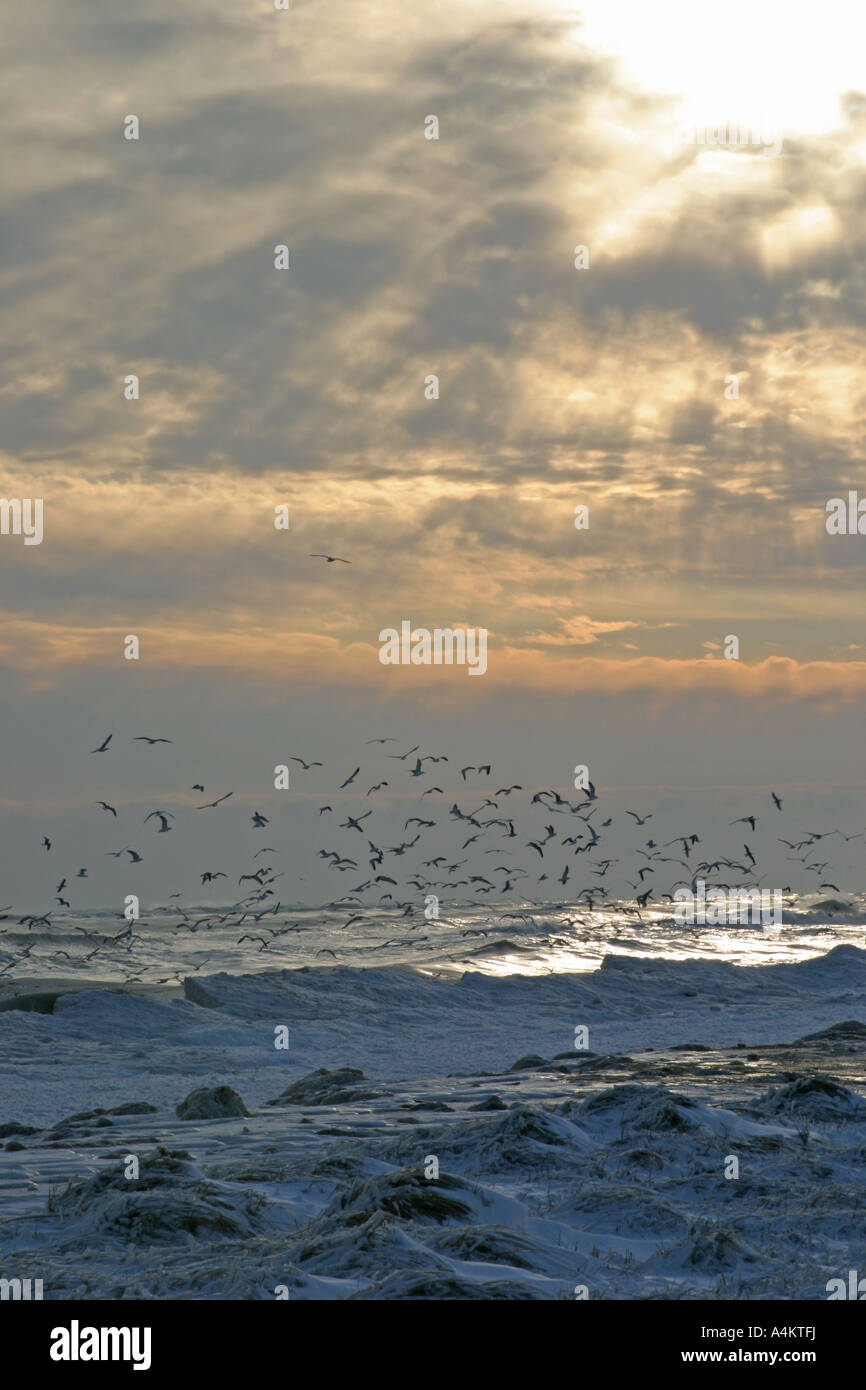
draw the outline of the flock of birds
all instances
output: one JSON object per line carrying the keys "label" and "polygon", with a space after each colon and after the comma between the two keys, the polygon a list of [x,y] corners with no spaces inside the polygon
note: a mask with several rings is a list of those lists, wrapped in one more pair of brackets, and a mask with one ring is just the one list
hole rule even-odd
{"label": "flock of birds", "polygon": [[[346,776],[329,777],[333,797],[316,806],[316,823],[324,832],[317,855],[334,890],[322,909],[347,912],[344,930],[367,918],[371,907],[383,918],[409,919],[410,928],[422,925],[431,894],[455,905],[467,902],[520,905],[524,911],[553,901],[590,912],[615,902],[620,911],[636,913],[671,902],[676,889],[696,891],[698,881],[723,889],[761,886],[758,823],[782,814],[782,797],[772,791],[765,808],[732,820],[731,827],[747,827],[734,854],[708,854],[698,833],[690,829],[658,842],[652,833],[653,811],[626,809],[624,814],[641,839],[620,856],[607,852],[615,816],[607,813],[592,781],[572,799],[551,788],[534,790],[515,783],[500,785],[491,763],[452,765],[447,754],[424,752],[420,745],[392,752],[393,736],[367,739],[370,751]],[[284,909],[278,895],[277,847],[267,845],[251,849],[251,862],[237,879],[237,900],[220,909],[183,908],[171,894],[180,922],[192,930],[251,925],[237,938],[268,950],[278,938],[300,928],[299,922],[278,926],[275,919]],[[822,893],[842,891],[832,879],[824,842],[837,835],[849,842],[866,836],[866,829],[850,835],[836,828],[806,831],[798,840],[774,836]],[[0,911],[0,919],[28,928],[51,927],[59,910],[75,912],[75,885],[89,876],[85,865],[59,876],[51,910],[13,917],[13,904]],[[142,820],[161,836],[175,832],[181,810],[227,814],[234,789],[208,800],[151,809]],[[397,844],[377,828],[411,794],[416,796],[415,814],[405,815]],[[98,937],[88,961],[119,942],[129,950],[137,939],[133,920],[117,935]],[[311,794],[310,775],[329,775],[322,760],[294,755],[290,759]],[[227,868],[200,867],[198,889],[225,881],[226,898],[232,896]],[[134,866],[145,862],[141,841],[102,852]],[[135,735],[132,740],[151,749],[174,742],[165,736]],[[112,733],[89,752],[101,758],[118,752]],[[93,804],[115,824],[122,824],[116,806],[101,798]],[[266,831],[271,817],[256,809],[248,818],[253,831]],[[615,867],[634,898],[613,891]],[[41,847],[56,858],[54,840],[46,833]],[[206,796],[204,783],[196,781],[188,790]],[[15,955],[0,970],[4,974],[20,963]],[[35,939],[18,954],[27,957]]]}

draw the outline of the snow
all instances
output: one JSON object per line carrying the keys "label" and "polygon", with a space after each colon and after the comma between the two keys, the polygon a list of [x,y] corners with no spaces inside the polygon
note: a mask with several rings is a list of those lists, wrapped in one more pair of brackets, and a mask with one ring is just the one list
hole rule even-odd
{"label": "snow", "polygon": [[[44,1280],[46,1297],[273,1298],[280,1284],[295,1298],[572,1298],[585,1285],[591,1298],[825,1298],[827,1281],[866,1265],[866,952],[845,939],[821,953],[751,965],[698,955],[605,953],[592,969],[502,971],[500,956],[479,968],[430,970],[428,961],[371,967],[321,965],[186,976],[183,991],[91,987],[79,976],[49,1014],[10,1008],[0,1012],[0,1226],[5,1272]],[[182,1120],[174,1112],[192,1090],[229,1086],[241,1096],[249,1116]],[[573,1047],[578,1025],[589,1028],[588,1051]],[[139,1178],[123,1176],[130,1154],[139,1158]],[[289,1050],[274,1045],[281,1024],[289,1028]],[[17,979],[21,994],[45,982]]]}

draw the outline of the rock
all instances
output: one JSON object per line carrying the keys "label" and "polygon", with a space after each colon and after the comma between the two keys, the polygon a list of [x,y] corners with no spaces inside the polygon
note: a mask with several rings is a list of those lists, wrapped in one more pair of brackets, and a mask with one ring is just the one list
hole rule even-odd
{"label": "rock", "polygon": [[527,1069],[533,1069],[547,1065],[547,1059],[535,1054],[528,1054],[519,1058],[508,1070],[512,1072]]}
{"label": "rock", "polygon": [[176,1109],[175,1113],[181,1120],[196,1120],[241,1117],[248,1117],[250,1114],[237,1092],[227,1085],[212,1088],[203,1087],[192,1091]]}
{"label": "rock", "polygon": [[796,1041],[800,1043],[807,1043],[819,1041],[853,1040],[858,1041],[866,1040],[866,1024],[856,1020],[845,1020],[818,1032],[806,1035]]}
{"label": "rock", "polygon": [[361,1100],[376,1098],[380,1092],[355,1088],[355,1083],[366,1079],[361,1069],[345,1067],[331,1071],[321,1068],[292,1084],[276,1098],[267,1102],[269,1106],[304,1105],[332,1105]]}
{"label": "rock", "polygon": [[20,995],[0,1001],[0,1011],[31,1011],[43,1014],[52,1014],[57,1000],[61,996],[58,992],[47,993]]}

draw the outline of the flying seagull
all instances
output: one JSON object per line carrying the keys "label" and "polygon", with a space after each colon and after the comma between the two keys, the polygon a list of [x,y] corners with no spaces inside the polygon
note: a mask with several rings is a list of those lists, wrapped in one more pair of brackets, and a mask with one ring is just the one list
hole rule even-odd
{"label": "flying seagull", "polygon": [[205,805],[195,808],[198,809],[206,809],[217,806],[222,802],[234,794],[233,792],[228,793],[211,803],[206,803]]}
{"label": "flying seagull", "polygon": [[131,741],[146,741],[150,745],[158,743],[173,743],[173,741],[166,738],[159,737],[137,736]]}
{"label": "flying seagull", "polygon": [[116,818],[117,814],[116,810],[114,807],[103,801],[98,801],[96,804],[100,806],[107,811],[111,812]]}
{"label": "flying seagull", "polygon": [[322,558],[328,563],[340,562],[343,563],[351,563],[351,561],[338,557],[320,553],[312,553],[309,558]]}
{"label": "flying seagull", "polygon": [[97,748],[90,751],[93,753],[100,753],[106,751],[109,744],[114,734],[109,734],[102,744]]}

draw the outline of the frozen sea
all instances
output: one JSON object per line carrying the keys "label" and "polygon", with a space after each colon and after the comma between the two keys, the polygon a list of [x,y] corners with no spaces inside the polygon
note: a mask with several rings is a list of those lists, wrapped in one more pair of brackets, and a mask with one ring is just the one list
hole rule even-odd
{"label": "frozen sea", "polygon": [[[214,905],[153,911],[137,923],[93,913],[55,917],[51,924],[0,922],[0,1275],[43,1278],[46,1298],[440,1299],[827,1298],[826,1282],[866,1263],[866,900],[850,895],[828,900],[787,898],[780,927],[682,927],[661,912],[620,904],[590,912],[557,905],[453,908],[438,922],[381,910],[283,910],[246,918]],[[211,1091],[185,1117],[176,1110],[196,1090]]]}

